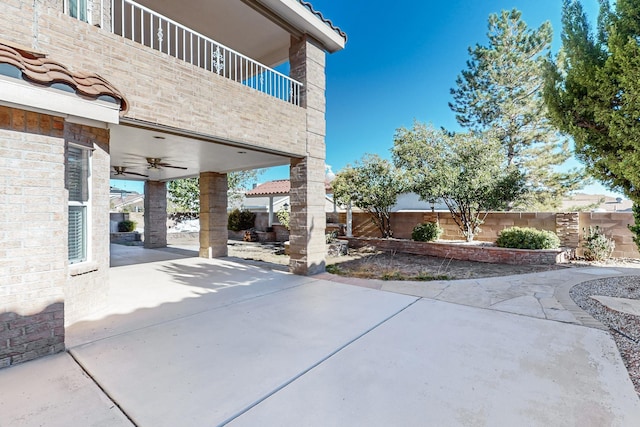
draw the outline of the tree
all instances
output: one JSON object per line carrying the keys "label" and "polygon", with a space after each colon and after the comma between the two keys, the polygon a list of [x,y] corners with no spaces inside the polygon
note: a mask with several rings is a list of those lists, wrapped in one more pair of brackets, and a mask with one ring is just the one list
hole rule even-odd
{"label": "tree", "polygon": [[397,168],[402,168],[406,173],[409,187],[424,200],[441,199],[447,206],[454,220],[467,241],[472,241],[489,211],[504,209],[517,200],[525,194],[524,175],[514,167],[506,167],[501,145],[497,139],[468,133],[464,134],[454,134],[415,122],[412,129],[399,128],[394,137],[393,157]]}
{"label": "tree", "polygon": [[571,157],[568,141],[559,139],[555,127],[549,122],[542,95],[544,79],[542,66],[550,50],[552,35],[551,25],[547,21],[535,30],[530,30],[521,18],[521,12],[515,9],[489,15],[488,46],[478,45],[469,49],[470,59],[467,63],[467,67],[456,80],[457,87],[450,90],[454,100],[449,105],[461,126],[475,132],[492,132],[502,145],[507,166],[515,166],[526,173],[529,190],[527,198],[522,201],[527,208],[556,208],[564,197],[584,184],[584,173],[575,169],[563,173],[556,169]]}
{"label": "tree", "polygon": [[331,184],[336,201],[344,204],[351,203],[369,214],[372,221],[380,231],[383,238],[392,237],[393,233],[390,218],[390,208],[396,204],[398,195],[402,193],[404,188],[397,172],[390,161],[382,159],[378,155],[365,154],[360,162],[355,162],[354,166],[348,165],[337,173]]}
{"label": "tree", "polygon": [[[200,205],[199,202],[199,178],[187,178],[170,181],[168,185],[168,190],[170,199],[181,211],[188,212],[199,212]],[[230,202],[241,202],[244,197],[244,191],[265,171],[262,169],[232,172],[227,175],[228,191],[228,198]]]}
{"label": "tree", "polygon": [[169,199],[176,207],[179,211],[186,212],[199,212],[199,178],[186,178],[184,179],[179,179],[171,181],[168,184]]}
{"label": "tree", "polygon": [[572,136],[575,142],[576,156],[585,164],[588,171],[612,190],[624,192],[635,203],[640,203],[640,106],[640,14],[640,2],[629,0],[617,0],[615,11],[610,10],[608,1],[602,1],[596,37],[591,33],[588,21],[580,3],[574,0],[564,0],[563,17],[562,49],[555,59],[547,61],[545,85],[545,100],[549,108],[550,118],[560,130]]}

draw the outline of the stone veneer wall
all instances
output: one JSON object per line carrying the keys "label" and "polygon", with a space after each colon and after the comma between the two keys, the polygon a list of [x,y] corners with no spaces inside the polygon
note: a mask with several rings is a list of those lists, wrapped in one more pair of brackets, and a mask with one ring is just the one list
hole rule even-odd
{"label": "stone veneer wall", "polygon": [[[626,225],[635,223],[631,212],[602,212],[564,213],[542,212],[535,213],[523,212],[490,212],[481,228],[482,232],[475,239],[479,241],[494,242],[502,229],[514,226],[523,227],[531,227],[536,229],[553,231],[560,237],[562,246],[576,250],[578,256],[583,255],[580,246],[584,243],[583,230],[591,226],[599,226],[604,231],[606,236],[613,239],[617,245],[613,257],[640,258],[640,253],[633,241],[633,236]],[[419,223],[439,221],[440,225],[444,230],[441,240],[463,240],[455,223],[448,212],[430,212],[416,211],[392,213],[391,218],[395,238],[410,239],[413,228]],[[357,237],[379,237],[380,233],[365,213],[355,212],[353,216],[353,235]],[[340,213],[340,222],[346,222],[346,213]]]}
{"label": "stone veneer wall", "polygon": [[209,258],[227,256],[227,240],[228,236],[227,225],[227,192],[228,188],[227,175],[211,172],[205,172],[200,174],[199,184],[200,192],[200,208],[199,219],[200,229],[199,238],[200,246],[199,253],[200,257]]}
{"label": "stone veneer wall", "polygon": [[166,183],[155,181],[145,181],[144,184],[144,247],[149,249],[166,247],[167,243],[167,192]]}
{"label": "stone veneer wall", "polygon": [[325,140],[326,129],[325,122],[326,103],[325,98],[326,83],[325,74],[325,52],[310,38],[305,35],[302,39],[291,38],[290,55],[291,77],[304,84],[301,94],[300,104],[306,109],[306,120],[305,157],[291,160],[290,171],[291,188],[290,193],[291,212],[290,217],[290,270],[297,274],[315,274],[325,271],[326,244],[325,239],[326,218],[325,209],[325,157],[326,153]]}

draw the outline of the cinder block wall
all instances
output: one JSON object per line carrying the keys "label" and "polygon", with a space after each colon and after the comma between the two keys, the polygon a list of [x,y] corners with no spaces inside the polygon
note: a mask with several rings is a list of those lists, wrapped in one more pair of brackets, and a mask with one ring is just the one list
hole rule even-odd
{"label": "cinder block wall", "polygon": [[583,212],[579,214],[580,235],[583,237],[583,229],[588,230],[589,226],[599,226],[604,232],[606,236],[614,239],[616,246],[613,256],[618,257],[640,258],[640,254],[633,240],[633,235],[626,226],[634,224],[633,214],[629,212]]}
{"label": "cinder block wall", "polygon": [[127,117],[195,132],[293,154],[302,157],[307,154],[306,113],[305,109],[280,100],[175,58],[63,14],[63,1],[34,1],[0,1],[0,16],[4,17],[0,31],[1,38],[35,48],[47,54],[49,58],[59,61],[73,70],[98,73],[122,92],[128,99],[130,106]]}
{"label": "cinder block wall", "polygon": [[[640,254],[633,240],[633,236],[626,226],[635,223],[631,212],[586,212],[580,213],[526,212],[491,212],[485,219],[484,223],[481,227],[481,232],[475,239],[479,241],[494,242],[502,229],[514,226],[521,227],[528,227],[556,232],[561,239],[563,246],[577,249],[577,255],[582,255],[581,247],[584,242],[584,231],[590,226],[600,226],[606,236],[613,239],[616,245],[613,257],[640,258]],[[410,239],[413,228],[423,222],[433,222],[438,220],[444,231],[441,240],[464,240],[449,212],[400,212],[391,214],[391,220],[395,238]],[[357,237],[380,237],[380,233],[367,214],[356,211],[353,215],[353,235]],[[340,222],[346,223],[346,213],[340,213]]]}
{"label": "cinder block wall", "polygon": [[67,194],[65,190],[65,156],[64,123],[62,118],[39,114],[0,106],[0,368],[64,350],[64,295],[67,276]]}

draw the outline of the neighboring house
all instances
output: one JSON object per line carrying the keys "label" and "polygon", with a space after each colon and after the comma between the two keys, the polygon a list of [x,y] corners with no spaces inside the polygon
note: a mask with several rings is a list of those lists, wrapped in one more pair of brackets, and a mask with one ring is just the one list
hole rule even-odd
{"label": "neighboring house", "polygon": [[[562,200],[560,207],[556,210],[559,212],[582,211],[605,212],[630,212],[633,204],[630,200],[600,195],[577,193]],[[404,193],[398,196],[396,204],[392,207],[391,212],[426,211],[448,211],[448,207],[440,200],[436,200],[433,204],[429,202],[421,200],[419,195],[415,193]]]}
{"label": "neighboring house", "polygon": [[582,211],[605,212],[632,212],[633,201],[627,199],[610,197],[611,196],[577,193],[563,200],[558,211],[563,212],[574,211],[578,210]]}
{"label": "neighboring house", "polygon": [[[244,194],[244,200],[243,208],[256,212],[264,211],[268,213],[268,225],[270,226],[278,221],[274,214],[281,209],[289,209],[292,203],[291,192],[291,181],[283,179],[270,181],[259,185]],[[331,193],[331,185],[325,182],[324,187],[324,213],[337,212],[337,207],[333,202],[333,198],[326,193]]]}
{"label": "neighboring house", "polygon": [[[106,304],[109,262],[109,178],[145,180],[144,242],[147,249],[166,246],[166,182],[171,179],[200,176],[200,257],[226,256],[227,172],[289,164],[292,188],[291,271],[302,275],[323,271],[325,254],[324,173],[325,147],[325,54],[343,49],[347,36],[303,0],[224,0],[194,1],[140,0],[140,4],[127,0],[17,0],[0,3],[0,171],[3,182],[0,221],[0,368],[64,349],[64,327]],[[288,62],[289,77],[271,68]]]}
{"label": "neighboring house", "polygon": [[110,212],[143,212],[144,208],[144,195],[136,192],[131,192],[115,188],[111,188],[110,195]]}

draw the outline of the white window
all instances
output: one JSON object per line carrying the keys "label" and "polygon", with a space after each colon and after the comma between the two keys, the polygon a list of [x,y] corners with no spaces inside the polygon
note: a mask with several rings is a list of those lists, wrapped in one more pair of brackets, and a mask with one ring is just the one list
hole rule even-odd
{"label": "white window", "polygon": [[68,207],[68,259],[71,264],[76,263],[83,262],[88,259],[88,245],[89,237],[88,232],[90,197],[90,150],[85,148],[73,145],[69,145],[67,149],[67,157],[66,178],[69,196]]}
{"label": "white window", "polygon": [[72,17],[81,20],[81,21],[89,23],[89,17],[90,15],[89,10],[90,4],[90,0],[65,0],[65,9],[67,14]]}

